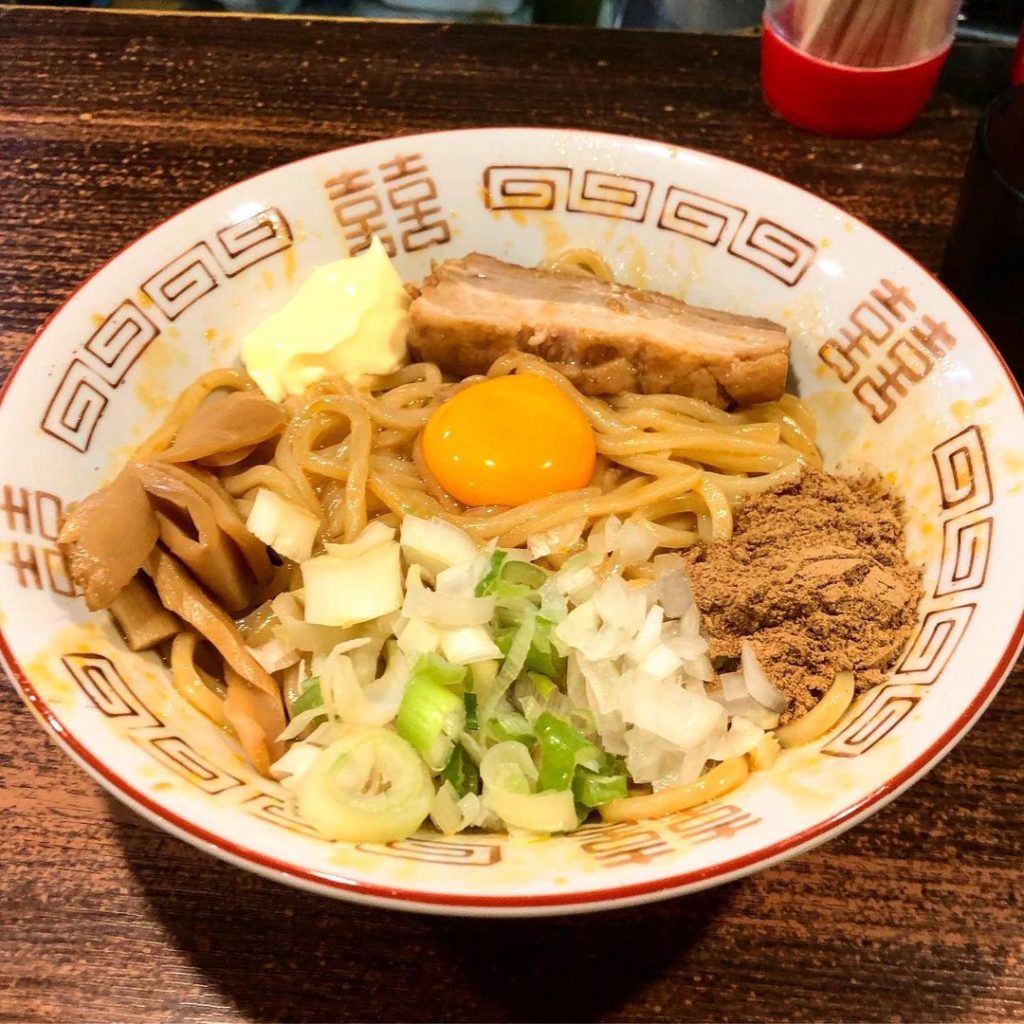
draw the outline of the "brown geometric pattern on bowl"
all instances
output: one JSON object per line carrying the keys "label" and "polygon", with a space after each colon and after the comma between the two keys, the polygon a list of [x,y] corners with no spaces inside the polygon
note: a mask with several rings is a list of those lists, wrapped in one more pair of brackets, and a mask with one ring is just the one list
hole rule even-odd
{"label": "brown geometric pattern on bowl", "polygon": [[492,211],[544,211],[561,210],[641,223],[647,220],[649,210],[657,207],[656,226],[714,247],[724,246],[724,252],[753,265],[789,287],[798,283],[814,261],[818,247],[809,240],[769,218],[715,198],[672,185],[666,189],[659,206],[650,203],[657,190],[652,180],[590,169],[579,170],[565,166],[505,165],[488,165],[483,174],[484,203]]}
{"label": "brown geometric pattern on bowl", "polygon": [[890,683],[877,688],[857,715],[821,749],[824,754],[840,757],[855,757],[864,754],[892,732],[908,716],[923,697],[921,688],[935,685],[968,630],[977,606],[972,601],[950,601],[950,596],[979,588],[984,582],[988,568],[994,525],[993,516],[978,516],[993,503],[990,465],[982,432],[974,424],[935,446],[931,452],[942,499],[940,518],[943,531],[943,548],[932,593],[924,598],[919,609],[920,620]]}
{"label": "brown geometric pattern on bowl", "polygon": [[131,368],[166,326],[218,287],[220,283],[293,246],[292,232],[283,214],[276,207],[265,207],[232,225],[216,230],[210,239],[194,243],[149,276],[130,294],[136,298],[126,297],[102,322],[68,363],[42,417],[41,430],[74,450],[83,453],[88,452],[96,429],[116,389],[122,384]]}
{"label": "brown geometric pattern on bowl", "polygon": [[[278,790],[249,773],[244,778],[205,757],[173,727],[164,722],[139,696],[113,658],[93,651],[66,652],[61,659],[66,671],[90,704],[103,716],[116,722],[138,746],[184,781],[211,796],[223,797],[258,819],[312,838],[320,838],[314,829],[301,820]],[[659,830],[633,824],[597,825],[588,826],[570,837],[597,866],[605,868],[646,863],[673,852],[674,847]],[[479,841],[469,838],[439,840],[418,836],[385,844],[361,843],[356,848],[370,855],[463,867],[487,867],[502,860],[501,841]],[[726,839],[760,822],[760,818],[732,804],[716,803],[679,813],[659,823],[667,833],[696,845]]]}

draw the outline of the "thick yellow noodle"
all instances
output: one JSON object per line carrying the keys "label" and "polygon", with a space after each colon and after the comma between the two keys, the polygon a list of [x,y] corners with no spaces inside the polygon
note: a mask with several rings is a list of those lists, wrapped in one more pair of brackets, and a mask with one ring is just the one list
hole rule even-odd
{"label": "thick yellow noodle", "polygon": [[[434,364],[413,364],[360,389],[339,378],[327,378],[285,405],[290,420],[268,463],[220,470],[223,486],[244,513],[257,489],[265,487],[321,516],[325,541],[351,541],[369,521],[383,514],[439,516],[457,525],[477,539],[511,547],[523,545],[533,535],[583,519],[589,528],[598,517],[613,515],[649,523],[661,547],[674,548],[732,536],[732,506],[749,495],[795,480],[803,464],[819,464],[811,413],[795,397],[729,413],[697,400],[674,395],[621,394],[607,399],[583,396],[563,375],[538,358],[517,351],[497,359],[487,376],[529,372],[549,379],[579,406],[595,430],[600,465],[589,487],[544,498],[513,508],[463,508],[433,480],[422,454],[419,434],[432,412],[453,394],[482,377],[447,383]],[[156,459],[185,421],[212,390],[249,388],[253,384],[239,371],[218,370],[203,376],[184,392],[167,420],[136,453],[138,460]]]}

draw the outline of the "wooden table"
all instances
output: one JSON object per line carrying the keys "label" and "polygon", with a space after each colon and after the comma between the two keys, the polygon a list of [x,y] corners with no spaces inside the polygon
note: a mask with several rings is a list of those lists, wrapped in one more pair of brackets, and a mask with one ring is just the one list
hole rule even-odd
{"label": "wooden table", "polygon": [[[0,1018],[13,1021],[458,1020],[1024,1020],[1024,692],[1019,669],[976,729],[931,775],[870,821],[813,853],[731,885],[657,906],[584,918],[531,922],[455,921],[363,909],[292,891],[227,866],[157,831],[109,798],[52,746],[9,688],[0,688],[5,737],[0,754],[3,848],[0,901]],[[44,318],[92,268],[144,230],[226,183],[317,151],[393,134],[445,127],[498,124],[585,126],[675,141],[751,163],[821,194],[871,223],[931,267],[938,264],[974,122],[1005,79],[1008,53],[967,47],[956,51],[928,113],[901,138],[873,142],[831,141],[800,133],[773,119],[760,102],[754,40],[593,31],[5,9],[0,12],[0,362],[7,369]]]}

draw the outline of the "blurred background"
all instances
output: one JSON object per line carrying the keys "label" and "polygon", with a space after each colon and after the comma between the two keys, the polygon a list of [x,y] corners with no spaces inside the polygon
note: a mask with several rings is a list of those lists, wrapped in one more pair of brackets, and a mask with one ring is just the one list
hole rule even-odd
{"label": "blurred background", "polygon": [[[698,32],[758,32],[764,0],[186,0],[14,0],[21,5],[134,9],[221,11],[415,19],[426,20],[597,25],[616,28],[643,28]],[[960,20],[959,37],[1010,44],[1016,41],[1024,16],[1024,0],[966,0]]]}

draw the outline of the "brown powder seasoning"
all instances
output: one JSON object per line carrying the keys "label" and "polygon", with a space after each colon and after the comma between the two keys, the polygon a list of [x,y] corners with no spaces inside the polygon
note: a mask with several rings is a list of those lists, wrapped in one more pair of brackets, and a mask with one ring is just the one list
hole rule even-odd
{"label": "brown powder seasoning", "polygon": [[713,659],[738,659],[742,640],[749,639],[765,671],[791,702],[781,721],[797,718],[812,708],[832,683],[838,671],[853,670],[858,692],[881,683],[909,639],[921,595],[920,570],[906,562],[902,502],[886,491],[877,477],[833,477],[820,471],[806,470],[797,482],[752,498],[736,511],[733,539],[691,551],[689,573]]}

